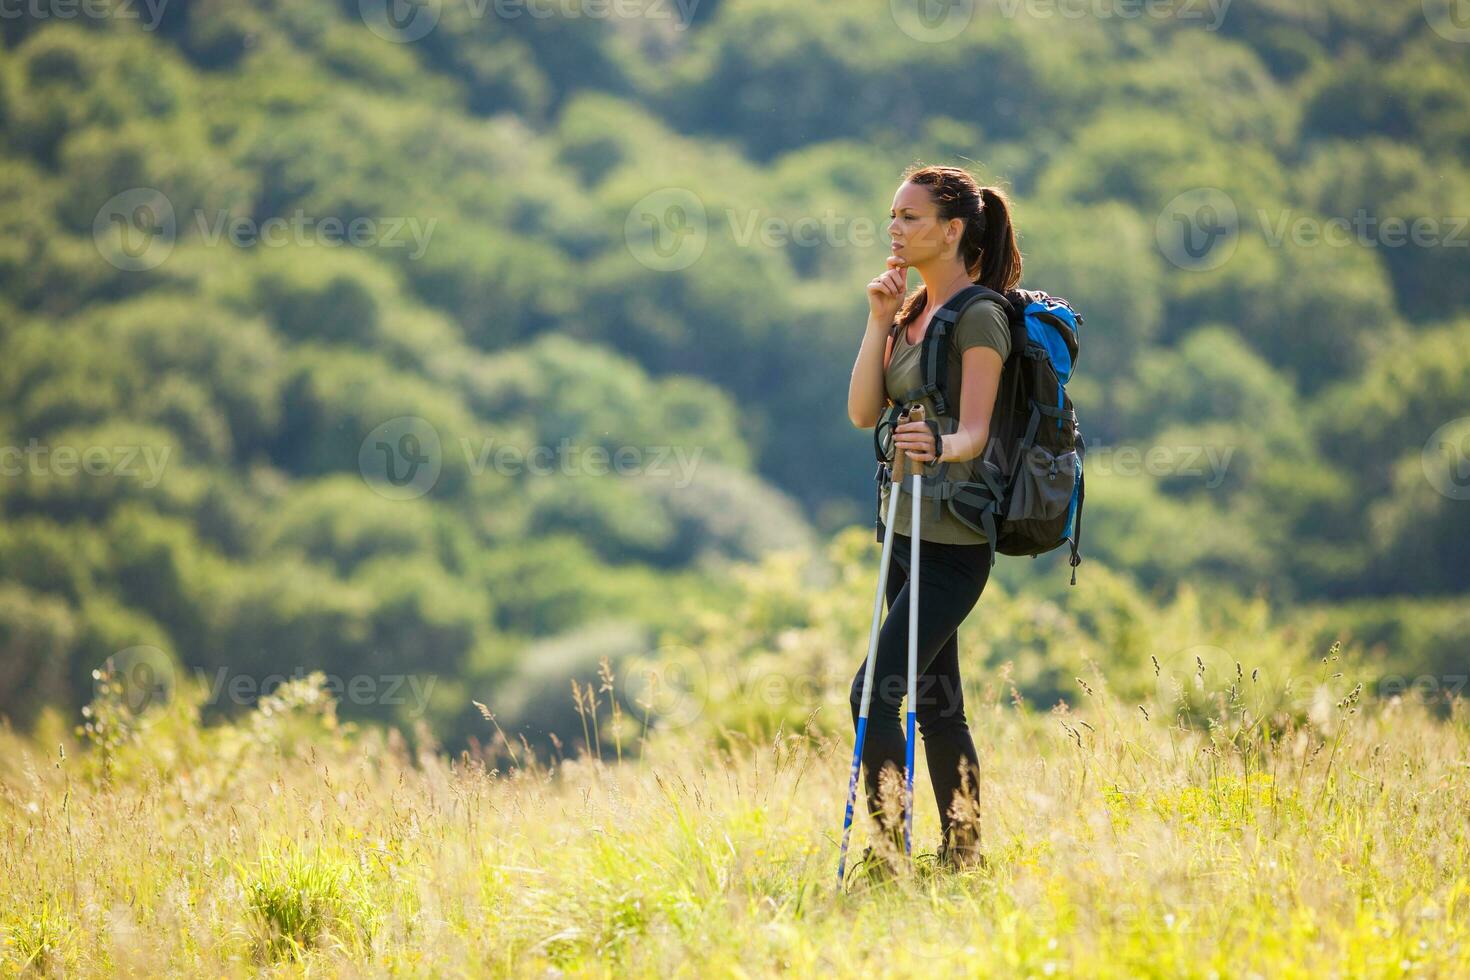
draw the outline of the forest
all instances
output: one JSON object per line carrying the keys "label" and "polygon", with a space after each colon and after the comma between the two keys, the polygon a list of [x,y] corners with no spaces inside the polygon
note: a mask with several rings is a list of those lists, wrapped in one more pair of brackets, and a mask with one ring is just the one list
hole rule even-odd
{"label": "forest", "polygon": [[1079,585],[1068,589],[1064,559],[1002,559],[971,643],[987,672],[1012,662],[1019,695],[1045,706],[1075,697],[1072,663],[1091,652],[1124,692],[1152,685],[1149,636],[1203,642],[1180,619],[1228,622],[1240,646],[1302,659],[1336,641],[1374,677],[1463,676],[1470,607],[1463,555],[1470,530],[1470,34],[1438,6],[1336,0],[1164,5],[977,2],[955,33],[903,4],[707,0],[642,5],[430,3],[408,20],[366,0],[94,2],[17,5],[0,25],[0,713],[23,730],[91,701],[100,666],[125,653],[176,684],[205,684],[220,715],[252,707],[271,676],[313,671],[385,685],[339,706],[349,720],[426,725],[449,746],[488,736],[474,701],[490,704],[510,731],[582,733],[567,683],[665,651],[720,643],[734,664],[775,655],[790,630],[822,631],[821,657],[861,658],[862,607],[832,599],[841,582],[866,591],[876,560],[871,435],[847,421],[845,395],[900,171],[913,161],[961,165],[1013,194],[1028,286],[1065,296],[1086,316],[1073,395],[1087,441],[1088,494]]}

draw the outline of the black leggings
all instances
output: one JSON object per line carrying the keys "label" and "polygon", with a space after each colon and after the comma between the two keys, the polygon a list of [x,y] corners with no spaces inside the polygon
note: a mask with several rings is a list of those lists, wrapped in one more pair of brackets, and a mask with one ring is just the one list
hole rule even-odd
{"label": "black leggings", "polygon": [[[990,575],[990,544],[961,545],[921,541],[916,696],[916,720],[922,738],[943,832],[947,838],[951,824],[950,807],[961,788],[960,764],[965,761],[970,800],[974,801],[980,763],[966,722],[960,680],[957,629],[977,602]],[[863,754],[869,812],[882,820],[878,812],[879,773],[888,764],[902,776],[907,748],[901,706],[907,691],[910,538],[896,532],[885,589],[889,613],[882,623],[876,649],[876,665]],[[863,688],[864,664],[860,664],[850,691],[852,714],[856,726]]]}

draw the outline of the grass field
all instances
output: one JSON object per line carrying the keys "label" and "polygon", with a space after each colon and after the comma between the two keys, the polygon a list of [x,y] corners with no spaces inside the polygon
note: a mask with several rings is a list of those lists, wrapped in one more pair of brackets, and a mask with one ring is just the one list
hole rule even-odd
{"label": "grass field", "polygon": [[758,741],[729,736],[719,748],[686,735],[617,743],[602,717],[602,755],[532,762],[523,755],[503,769],[337,723],[333,703],[308,682],[295,682],[234,723],[201,727],[187,696],[139,721],[94,704],[88,734],[0,735],[0,963],[6,973],[419,975],[798,976],[1373,977],[1470,975],[1470,726],[1458,703],[1440,720],[1415,700],[1317,699],[1278,730],[1250,710],[1248,665],[1234,690],[1207,692],[1219,710],[1202,725],[1171,719],[1168,705],[1123,703],[1085,678],[1077,711],[1039,711],[993,696],[970,711],[982,755],[984,870],[944,874],[931,866],[938,825],[924,772],[919,773],[915,871],[895,881],[837,891],[834,878],[849,745],[844,738],[789,731]]}

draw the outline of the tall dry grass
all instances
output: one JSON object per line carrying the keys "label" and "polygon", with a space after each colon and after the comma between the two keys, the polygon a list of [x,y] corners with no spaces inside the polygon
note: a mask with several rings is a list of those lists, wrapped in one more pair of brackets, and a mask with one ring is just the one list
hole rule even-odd
{"label": "tall dry grass", "polygon": [[395,733],[357,732],[337,722],[331,701],[307,681],[287,686],[238,723],[201,727],[189,696],[142,720],[116,716],[98,704],[81,743],[64,731],[0,738],[0,961],[6,971],[75,975],[531,975],[676,976],[847,975],[1165,977],[1470,976],[1470,726],[1458,702],[1444,721],[1413,701],[1319,697],[1303,719],[1255,712],[1249,664],[1227,686],[1194,694],[1215,709],[1202,725],[1169,703],[1121,701],[1097,673],[1079,679],[1079,708],[1040,712],[996,694],[973,703],[970,720],[980,747],[984,870],[941,873],[928,858],[939,832],[925,772],[920,770],[914,869],[896,880],[835,888],[836,849],[850,744],[810,726],[758,740],[730,733],[717,745],[694,731],[645,738],[610,724],[611,679],[578,695],[600,754],[535,760],[517,746],[517,766],[440,753],[421,731],[416,750]]}

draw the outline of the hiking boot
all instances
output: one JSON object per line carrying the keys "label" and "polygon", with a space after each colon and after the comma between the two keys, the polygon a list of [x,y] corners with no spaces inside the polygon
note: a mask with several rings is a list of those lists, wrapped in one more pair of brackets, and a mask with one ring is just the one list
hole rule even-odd
{"label": "hiking boot", "polygon": [[902,830],[893,833],[889,847],[880,849],[872,845],[866,846],[855,862],[849,877],[871,885],[891,881],[899,877],[903,870],[900,863],[904,860],[902,845]]}
{"label": "hiking boot", "polygon": [[871,885],[890,882],[901,877],[903,870],[899,862],[903,860],[902,854],[893,855],[881,852],[872,846],[867,846],[863,851],[855,865],[852,874]]}
{"label": "hiking boot", "polygon": [[889,881],[897,877],[897,870],[887,858],[879,854],[873,847],[867,846],[853,866],[850,878],[856,878],[871,884],[875,884]]}
{"label": "hiking boot", "polygon": [[973,870],[987,870],[988,862],[979,845],[978,834],[954,832],[945,836],[937,851],[936,859],[939,866],[948,870],[958,872]]}

